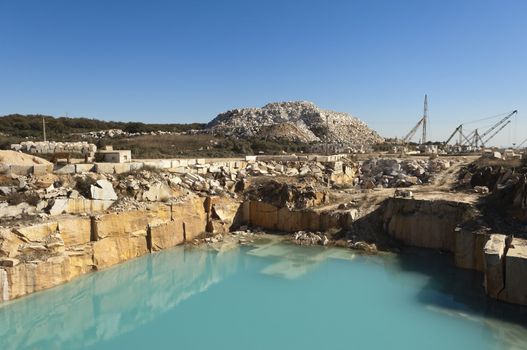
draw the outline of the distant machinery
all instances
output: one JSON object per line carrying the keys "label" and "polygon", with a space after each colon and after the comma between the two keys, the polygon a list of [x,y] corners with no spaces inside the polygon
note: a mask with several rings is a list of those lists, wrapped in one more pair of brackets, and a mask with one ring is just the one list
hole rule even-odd
{"label": "distant machinery", "polygon": [[450,136],[444,143],[445,145],[449,143],[457,134],[458,138],[457,145],[462,146],[469,146],[474,148],[485,147],[488,142],[492,139],[508,125],[511,123],[510,118],[519,112],[515,110],[507,114],[506,112],[500,115],[508,114],[507,115],[484,132],[485,133],[480,134],[478,129],[474,130],[466,136],[463,132],[463,124],[459,125]]}
{"label": "distant machinery", "polygon": [[519,144],[514,148],[516,149],[520,149],[523,145],[527,143],[527,139],[524,140]]}
{"label": "distant machinery", "polygon": [[422,125],[422,135],[421,144],[422,144],[426,143],[427,139],[427,133],[428,111],[428,105],[427,96],[425,93],[424,104],[424,109],[422,118],[417,123],[403,139],[403,141],[405,144],[409,142],[412,137],[413,137],[420,126]]}

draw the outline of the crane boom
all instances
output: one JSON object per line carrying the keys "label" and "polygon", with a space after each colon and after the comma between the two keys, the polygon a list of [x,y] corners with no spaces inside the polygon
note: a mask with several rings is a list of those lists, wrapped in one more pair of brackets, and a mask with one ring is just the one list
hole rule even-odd
{"label": "crane boom", "polygon": [[516,149],[518,149],[522,147],[526,142],[527,144],[527,139],[523,140],[520,144],[516,146]]}
{"label": "crane boom", "polygon": [[444,144],[448,144],[458,131],[462,128],[462,124],[458,126],[450,136],[445,142]]}
{"label": "crane boom", "polygon": [[406,143],[414,136],[416,132],[419,127],[424,121],[424,117],[418,121],[418,122],[404,138],[403,141]]}
{"label": "crane boom", "polygon": [[485,143],[487,143],[489,141],[495,136],[503,129],[509,124],[512,122],[509,120],[504,124],[490,136],[484,141],[482,139],[482,146],[485,147]]}
{"label": "crane boom", "polygon": [[481,135],[482,140],[484,138],[495,129],[497,128],[508,120],[515,114],[519,111],[515,110],[514,110],[498,122],[495,124]]}

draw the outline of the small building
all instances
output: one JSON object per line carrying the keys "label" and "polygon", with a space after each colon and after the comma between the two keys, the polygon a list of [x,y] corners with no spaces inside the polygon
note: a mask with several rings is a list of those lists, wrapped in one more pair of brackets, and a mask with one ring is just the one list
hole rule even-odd
{"label": "small building", "polygon": [[101,150],[96,153],[96,161],[100,162],[117,163],[126,163],[131,162],[132,158],[131,154],[131,150],[113,150],[113,146],[106,146]]}

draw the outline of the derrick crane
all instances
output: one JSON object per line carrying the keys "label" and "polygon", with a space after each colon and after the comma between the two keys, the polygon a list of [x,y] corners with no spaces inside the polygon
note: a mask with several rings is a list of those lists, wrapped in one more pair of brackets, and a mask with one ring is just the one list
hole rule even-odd
{"label": "derrick crane", "polygon": [[415,134],[418,128],[420,127],[424,120],[424,118],[421,118],[418,122],[404,138],[403,140],[405,144],[406,143],[415,135]]}
{"label": "derrick crane", "polygon": [[[460,145],[464,144],[469,143],[470,143],[469,139],[464,135],[462,130],[463,128],[463,124],[460,124],[454,131],[450,136],[444,143],[445,145],[448,144],[457,133],[459,134],[459,141],[456,143]],[[468,136],[472,135],[472,133]]]}
{"label": "derrick crane", "polygon": [[485,143],[489,142],[494,136],[495,136],[504,128],[509,124],[512,122],[509,120],[504,124],[490,136],[484,141],[482,139],[482,146],[485,147]]}
{"label": "derrick crane", "polygon": [[524,140],[520,143],[520,144],[515,147],[515,149],[520,149],[523,145],[527,143],[527,139],[526,139]]}
{"label": "derrick crane", "polygon": [[479,134],[478,128],[474,130],[466,136],[461,131],[462,124],[456,128],[456,129],[453,133],[446,142],[447,144],[458,131],[460,134],[460,141],[462,136],[465,141],[461,143],[464,146],[469,146],[478,148],[479,146],[484,147],[486,143],[490,141],[493,138],[511,122],[510,119],[513,115],[517,114],[517,109],[507,114],[504,118],[503,118],[484,132],[483,134]]}
{"label": "derrick crane", "polygon": [[427,96],[425,93],[424,106],[423,115],[422,117],[418,122],[403,139],[403,142],[406,144],[415,134],[418,128],[422,125],[422,137],[421,142],[422,144],[426,143],[427,136],[427,132],[428,110],[428,105]]}
{"label": "derrick crane", "polygon": [[[510,123],[510,118],[518,112],[517,110],[514,110],[486,131],[480,136],[480,139],[482,143],[482,146],[485,147],[485,143],[489,141],[491,139],[498,133],[507,125]],[[486,136],[498,127],[500,127],[497,131],[484,141],[483,140]]]}

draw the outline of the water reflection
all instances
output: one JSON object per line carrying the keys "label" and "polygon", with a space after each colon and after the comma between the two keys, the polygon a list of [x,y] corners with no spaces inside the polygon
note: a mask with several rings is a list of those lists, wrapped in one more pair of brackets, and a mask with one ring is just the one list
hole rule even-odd
{"label": "water reflection", "polygon": [[[0,349],[71,349],[98,346],[102,343],[161,319],[161,315],[171,311],[180,316],[184,307],[175,309],[182,302],[210,288],[209,293],[219,290],[210,287],[224,280],[223,286],[228,286],[226,296],[237,295],[241,288],[248,294],[257,296],[270,282],[280,294],[269,296],[275,304],[277,297],[287,301],[286,291],[295,303],[323,308],[334,322],[350,322],[349,313],[338,315],[339,304],[349,297],[361,325],[367,318],[365,314],[372,315],[372,324],[377,325],[381,317],[393,317],[404,324],[400,318],[409,317],[407,306],[395,307],[399,301],[406,302],[406,296],[418,303],[409,303],[408,307],[421,303],[430,314],[443,315],[473,323],[484,324],[486,337],[492,334],[497,339],[508,342],[510,348],[522,348],[527,342],[525,328],[527,309],[490,301],[481,293],[481,275],[451,267],[449,256],[432,256],[430,252],[413,254],[372,256],[357,255],[348,250],[316,247],[299,247],[270,240],[252,248],[238,248],[219,252],[181,247],[128,262],[107,270],[80,278],[69,284],[8,303],[0,307]],[[323,298],[329,304],[319,305],[310,298],[311,293],[303,293],[307,285],[315,293],[340,295],[333,305]],[[256,303],[249,297],[244,307],[261,316],[267,306]],[[239,284],[242,279],[255,288],[252,293],[249,285]],[[321,276],[321,272],[336,276],[332,279]],[[306,311],[301,305],[296,312],[301,313]],[[385,297],[390,293],[397,296],[393,299]],[[376,302],[364,305],[364,299]],[[256,275],[264,278],[251,280]],[[352,265],[341,260],[351,260]],[[302,321],[293,318],[293,323]],[[322,309],[316,314],[324,313]]]}
{"label": "water reflection", "polygon": [[416,299],[430,310],[453,317],[486,324],[492,331],[496,338],[506,342],[510,349],[524,349],[527,343],[527,307],[510,304],[490,299],[485,295],[483,287],[483,274],[474,271],[461,269],[454,266],[451,255],[443,255],[429,250],[417,249],[408,249],[402,254],[385,256],[382,261],[390,277],[394,283],[416,283],[419,279],[407,278],[413,274],[421,275],[426,281],[417,294]]}
{"label": "water reflection", "polygon": [[29,348],[62,348],[66,349],[81,348],[121,335],[141,326],[176,306],[193,295],[207,290],[210,286],[235,273],[237,268],[243,265],[244,255],[235,250],[219,253],[214,253],[204,250],[186,250],[181,246],[174,250],[147,256],[97,273],[82,277],[64,286],[36,294],[4,304],[0,309],[0,341],[3,350]]}

